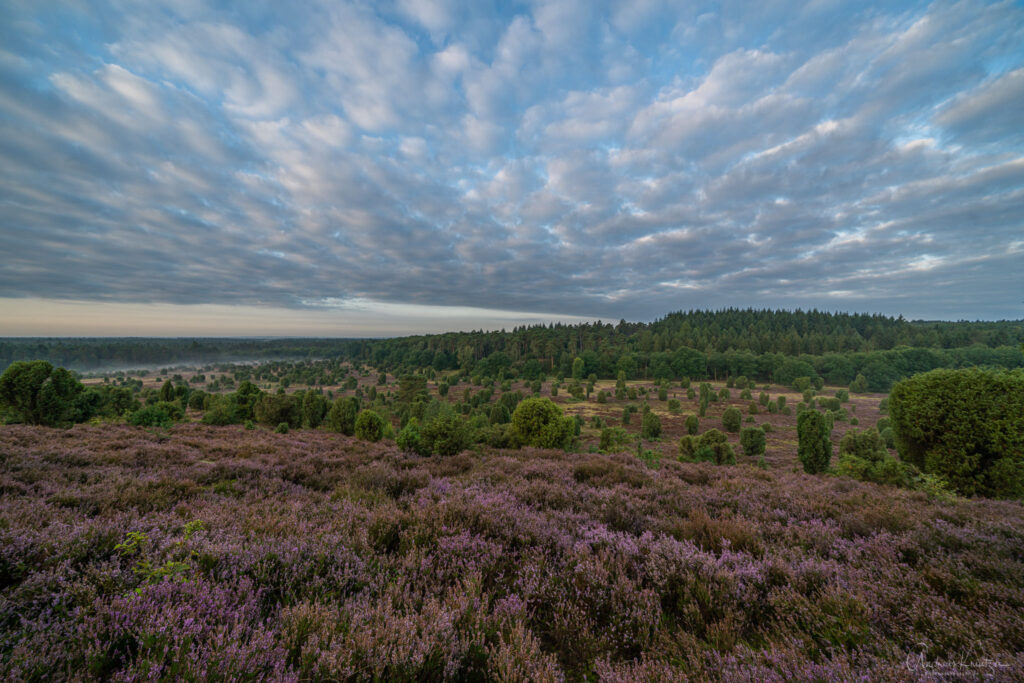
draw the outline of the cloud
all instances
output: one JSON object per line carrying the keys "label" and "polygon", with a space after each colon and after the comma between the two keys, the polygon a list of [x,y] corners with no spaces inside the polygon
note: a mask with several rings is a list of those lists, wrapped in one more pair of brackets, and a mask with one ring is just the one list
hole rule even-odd
{"label": "cloud", "polygon": [[380,315],[400,316],[394,305],[428,305],[637,319],[695,306],[819,306],[938,318],[1019,317],[1021,208],[1024,194],[1024,10],[1012,3],[911,6],[815,3],[795,12],[788,3],[766,3],[740,11],[717,5],[682,7],[656,0],[619,5],[561,0],[518,4],[400,2],[387,6],[358,2],[236,8],[174,3],[132,8],[96,0],[90,12],[11,6],[0,37],[0,250],[0,292],[9,297],[135,304],[239,305],[322,310],[335,301],[387,302]]}

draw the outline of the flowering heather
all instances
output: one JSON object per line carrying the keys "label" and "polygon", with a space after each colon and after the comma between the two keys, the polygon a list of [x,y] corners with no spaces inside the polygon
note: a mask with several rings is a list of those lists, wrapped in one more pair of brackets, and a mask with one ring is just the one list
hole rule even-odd
{"label": "flowering heather", "polygon": [[78,426],[67,431],[19,426],[0,428],[0,678],[7,680],[370,680],[631,681],[724,680],[787,681],[1024,680],[1024,510],[1020,503],[986,500],[932,501],[922,493],[788,470],[663,461],[655,471],[630,455],[571,454],[535,449],[423,458],[401,452],[389,442],[370,444],[322,431],[284,433],[192,424],[156,432],[128,426]]}

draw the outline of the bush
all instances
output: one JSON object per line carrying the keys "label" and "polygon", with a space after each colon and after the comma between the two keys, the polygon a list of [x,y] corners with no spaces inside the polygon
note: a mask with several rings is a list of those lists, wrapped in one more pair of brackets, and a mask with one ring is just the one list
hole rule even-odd
{"label": "bush", "polygon": [[630,418],[632,411],[631,412],[628,406],[623,409],[622,418],[622,424],[626,425],[630,424]]}
{"label": "bush", "polygon": [[659,437],[661,432],[661,419],[654,413],[649,411],[644,413],[641,425],[641,436],[645,439],[655,439]]}
{"label": "bush", "polygon": [[568,417],[563,417],[562,410],[548,398],[532,397],[521,401],[511,417],[510,439],[518,446],[532,446],[543,448],[567,449],[572,445],[577,427],[574,420]]}
{"label": "bush", "polygon": [[744,428],[741,433],[740,442],[745,455],[749,457],[756,457],[764,454],[766,447],[766,436],[764,430],[758,427],[753,427],[749,428]]}
{"label": "bush", "polygon": [[855,378],[851,383],[849,387],[849,390],[854,393],[865,393],[868,387],[867,380],[863,374],[858,373]]}
{"label": "bush", "polygon": [[771,432],[773,428],[772,427],[771,423],[765,422],[760,425],[760,427],[766,434]]}
{"label": "bush", "polygon": [[735,433],[740,431],[742,420],[742,413],[735,407],[730,406],[723,412],[722,419],[723,427],[729,432]]}
{"label": "bush", "polygon": [[681,410],[681,402],[677,399],[673,398],[668,401],[668,408],[669,412],[674,413],[679,413]]}
{"label": "bush", "polygon": [[680,460],[690,462],[711,462],[719,465],[730,464],[735,464],[735,452],[728,442],[725,434],[716,429],[710,429],[698,438],[688,435],[681,438],[679,445]]}
{"label": "bush", "polygon": [[629,443],[630,439],[629,433],[624,429],[617,427],[608,427],[601,430],[599,449],[603,452],[620,452]]}
{"label": "bush", "polygon": [[137,426],[150,427],[170,427],[174,421],[171,415],[163,405],[155,404],[154,405],[146,406],[132,413],[128,419],[129,424]]}
{"label": "bush", "polygon": [[280,422],[274,430],[274,433],[281,434],[288,434],[289,430],[289,426],[287,422]]}
{"label": "bush", "polygon": [[797,425],[798,437],[798,456],[806,473],[815,474],[823,472],[828,469],[832,454],[832,448],[830,438],[830,430],[827,424],[825,416],[815,410],[806,410],[798,415]]}
{"label": "bush", "polygon": [[838,389],[835,393],[835,397],[841,402],[846,403],[844,402],[849,402],[849,392],[844,389]]}
{"label": "bush", "polygon": [[760,412],[758,407],[758,403],[754,401],[750,401],[748,411],[750,415],[756,415]]}
{"label": "bush", "polygon": [[597,394],[596,400],[598,404],[603,404],[607,403],[607,397],[606,393],[601,389]]}
{"label": "bush", "polygon": [[697,435],[699,428],[699,418],[695,415],[687,415],[685,421],[685,425],[687,433],[691,435]]}
{"label": "bush", "polygon": [[667,401],[667,389],[662,385],[658,390],[658,400],[663,401]]}
{"label": "bush", "polygon": [[763,406],[767,407],[770,400],[769,394],[765,392],[761,392],[759,395],[759,403]]}
{"label": "bush", "polygon": [[469,432],[466,422],[453,412],[445,412],[426,424],[422,430],[422,437],[425,443],[423,448],[429,448],[430,452],[443,456],[454,456],[469,447],[471,441]]}
{"label": "bush", "polygon": [[431,451],[423,437],[418,419],[413,416],[409,421],[402,429],[396,439],[396,445],[402,450],[406,452],[424,456],[430,455]]}
{"label": "bush", "polygon": [[960,494],[1008,498],[1024,497],[1024,370],[1001,371],[972,369],[934,370],[897,383],[888,397],[894,441],[902,460],[916,466],[926,473],[941,476]]}
{"label": "bush", "polygon": [[325,425],[328,430],[350,436],[354,434],[356,420],[358,413],[358,401],[353,397],[338,397],[334,402],[328,413],[325,421]]}
{"label": "bush", "polygon": [[369,409],[360,412],[355,420],[354,429],[354,435],[358,438],[365,441],[375,442],[379,441],[383,438],[385,430],[384,420],[377,412]]}

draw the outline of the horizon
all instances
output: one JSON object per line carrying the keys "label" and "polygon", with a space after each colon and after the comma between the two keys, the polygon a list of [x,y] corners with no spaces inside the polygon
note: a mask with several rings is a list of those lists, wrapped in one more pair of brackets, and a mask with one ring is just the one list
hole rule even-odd
{"label": "horizon", "polygon": [[536,0],[463,6],[448,0],[314,3],[293,7],[204,2],[120,7],[108,0],[80,3],[8,3],[0,14],[0,337],[381,338],[539,324],[655,319],[665,311],[722,308],[864,310],[909,320],[992,321],[1024,319],[1024,122],[1024,7],[1014,2],[785,3],[762,6]]}

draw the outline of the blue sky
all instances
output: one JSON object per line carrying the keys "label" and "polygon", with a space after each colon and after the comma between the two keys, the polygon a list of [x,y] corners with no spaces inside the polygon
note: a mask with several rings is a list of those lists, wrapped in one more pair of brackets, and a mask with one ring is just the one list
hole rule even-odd
{"label": "blue sky", "polygon": [[1024,8],[1021,3],[693,2],[559,0],[515,3],[396,0],[392,2],[3,2],[0,12],[0,334],[387,334],[588,318],[646,320],[680,309],[732,306],[824,308],[945,319],[1024,318]]}

